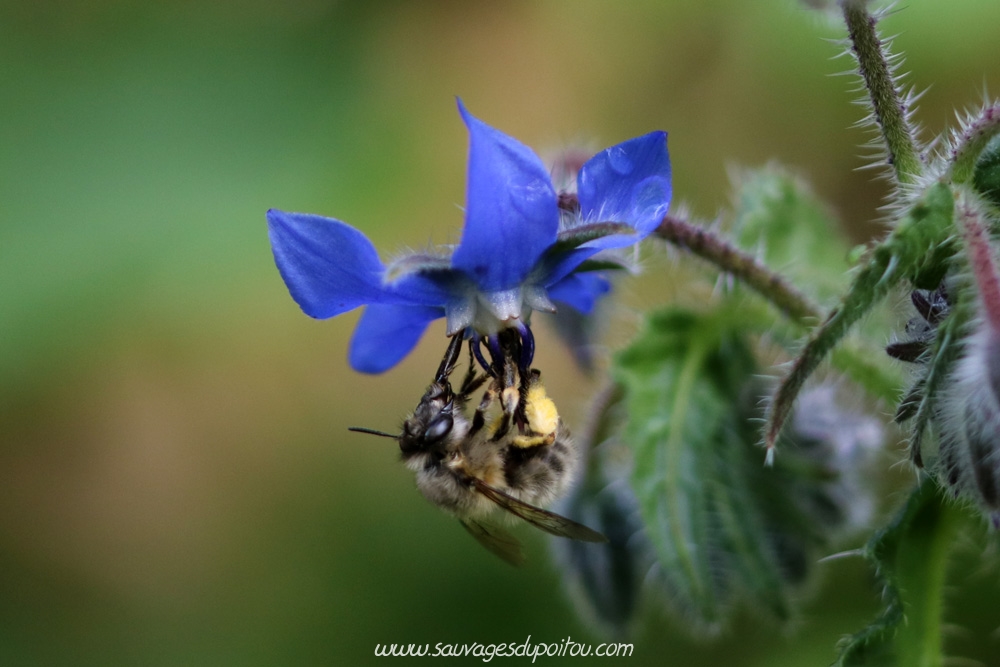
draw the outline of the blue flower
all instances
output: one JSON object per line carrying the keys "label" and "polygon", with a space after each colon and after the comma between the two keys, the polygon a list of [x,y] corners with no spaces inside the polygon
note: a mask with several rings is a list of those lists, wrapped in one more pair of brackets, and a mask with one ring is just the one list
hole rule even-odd
{"label": "blue flower", "polygon": [[670,168],[665,132],[655,132],[618,144],[595,155],[578,170],[576,193],[557,193],[548,171],[533,150],[472,116],[459,101],[459,110],[470,135],[465,225],[460,243],[452,249],[407,255],[386,265],[364,234],[341,221],[310,214],[268,210],[269,235],[277,267],[295,301],[311,318],[327,318],[366,305],[350,345],[349,358],[353,369],[374,374],[391,368],[411,351],[431,321],[446,316],[448,335],[490,336],[510,326],[529,336],[528,320],[532,310],[555,311],[557,302],[586,314],[610,287],[602,271],[609,268],[606,251],[633,245],[651,233],[666,214],[671,196]]}

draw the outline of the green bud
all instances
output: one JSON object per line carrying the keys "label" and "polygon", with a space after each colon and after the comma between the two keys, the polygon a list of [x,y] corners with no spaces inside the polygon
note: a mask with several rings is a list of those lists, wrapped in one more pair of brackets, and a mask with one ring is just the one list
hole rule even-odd
{"label": "green bud", "polygon": [[[628,484],[626,471],[615,470],[613,466],[600,464],[592,479],[600,484],[583,484],[555,508],[557,512],[593,528],[607,537],[607,542],[598,544],[562,539],[552,539],[553,554],[568,590],[582,616],[598,628],[614,636],[626,635],[639,607],[644,580],[654,560],[642,527],[637,499]],[[595,458],[604,464],[606,457],[594,451]]]}
{"label": "green bud", "polygon": [[591,423],[579,439],[578,445],[586,454],[583,479],[570,496],[559,502],[553,509],[558,513],[590,526],[607,537],[607,542],[597,544],[556,538],[551,541],[553,554],[567,589],[584,619],[605,633],[615,636],[626,636],[639,607],[644,580],[655,560],[644,533],[637,498],[628,483],[629,456],[617,437],[621,422],[621,389],[613,386],[600,391],[591,405]]}
{"label": "green bud", "polygon": [[995,206],[1000,207],[1000,135],[993,138],[979,156],[976,162],[973,175],[973,186],[985,199]]}

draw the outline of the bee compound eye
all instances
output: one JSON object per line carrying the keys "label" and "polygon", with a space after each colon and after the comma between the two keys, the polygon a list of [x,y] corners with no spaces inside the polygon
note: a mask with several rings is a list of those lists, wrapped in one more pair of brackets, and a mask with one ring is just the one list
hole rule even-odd
{"label": "bee compound eye", "polygon": [[429,423],[423,434],[423,439],[427,442],[436,442],[440,440],[451,431],[453,424],[453,417],[449,414],[445,413],[440,415]]}

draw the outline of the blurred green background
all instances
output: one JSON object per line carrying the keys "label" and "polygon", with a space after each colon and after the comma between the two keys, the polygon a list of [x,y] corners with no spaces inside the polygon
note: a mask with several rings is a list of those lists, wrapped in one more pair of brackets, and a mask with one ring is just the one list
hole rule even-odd
{"label": "blurred green background", "polygon": [[[809,178],[836,210],[855,241],[879,231],[873,221],[886,186],[855,170],[866,132],[848,127],[861,116],[846,79],[827,77],[851,66],[825,38],[841,37],[839,24],[790,0],[458,2],[336,2],[65,0],[0,6],[0,665],[322,665],[373,663],[375,643],[601,641],[572,611],[543,540],[523,531],[532,561],[519,572],[488,556],[459,526],[420,498],[392,443],[346,432],[350,424],[392,430],[419,398],[443,349],[440,325],[399,368],[376,378],[351,373],[344,357],[357,312],[324,322],[309,320],[289,298],[269,255],[264,212],[270,207],[332,215],[363,229],[386,254],[457,238],[463,214],[466,136],[453,102],[458,94],[477,116],[542,151],[582,140],[596,149],[657,128],[669,130],[677,201],[710,218],[729,203],[729,168],[781,160]],[[747,618],[719,643],[693,642],[660,610],[639,627],[631,665],[826,665],[838,637],[861,628],[878,607],[864,564],[847,560],[823,564],[821,581],[793,633]],[[917,88],[929,87],[918,117],[935,134],[953,122],[952,107],[979,104],[983,88],[1000,91],[999,4],[990,0],[912,0],[883,26],[897,37]],[[972,558],[951,594],[955,653],[999,665],[996,570],[980,572]],[[641,311],[683,290],[666,254],[648,249],[644,277],[619,283],[620,302],[608,311],[607,341],[624,341]],[[596,380],[583,377],[542,324],[537,362],[570,425],[581,421]]]}

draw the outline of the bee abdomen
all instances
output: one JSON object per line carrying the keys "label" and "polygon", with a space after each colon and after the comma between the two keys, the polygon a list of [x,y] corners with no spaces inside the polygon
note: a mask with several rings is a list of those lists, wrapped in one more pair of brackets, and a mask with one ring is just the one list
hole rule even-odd
{"label": "bee abdomen", "polygon": [[521,500],[532,504],[545,505],[563,495],[571,480],[577,464],[576,449],[566,435],[564,429],[560,429],[558,435],[551,444],[542,444],[530,447],[510,447],[506,450],[504,470],[509,491]]}

